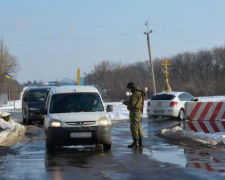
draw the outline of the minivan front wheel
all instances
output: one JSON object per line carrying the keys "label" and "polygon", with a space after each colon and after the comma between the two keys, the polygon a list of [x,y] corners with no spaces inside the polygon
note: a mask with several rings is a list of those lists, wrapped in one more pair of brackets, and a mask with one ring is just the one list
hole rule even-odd
{"label": "minivan front wheel", "polygon": [[31,124],[31,119],[27,118],[26,119],[26,124],[29,125]]}
{"label": "minivan front wheel", "polygon": [[47,135],[46,138],[46,149],[48,154],[52,154],[55,153],[55,147],[56,146],[52,145],[51,141],[49,141]]}
{"label": "minivan front wheel", "polygon": [[180,109],[178,117],[179,120],[184,120],[184,118],[185,114],[183,109]]}

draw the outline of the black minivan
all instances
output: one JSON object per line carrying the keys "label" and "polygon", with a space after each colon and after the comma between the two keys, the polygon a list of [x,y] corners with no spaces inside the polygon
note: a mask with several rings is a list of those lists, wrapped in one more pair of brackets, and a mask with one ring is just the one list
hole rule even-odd
{"label": "black minivan", "polygon": [[51,88],[49,87],[31,87],[29,88],[28,88],[24,91],[22,99],[22,107],[23,123],[30,124],[31,124],[32,121],[37,121],[35,120],[43,121],[45,117],[40,114],[40,110],[41,108],[45,108],[46,102],[49,92]]}

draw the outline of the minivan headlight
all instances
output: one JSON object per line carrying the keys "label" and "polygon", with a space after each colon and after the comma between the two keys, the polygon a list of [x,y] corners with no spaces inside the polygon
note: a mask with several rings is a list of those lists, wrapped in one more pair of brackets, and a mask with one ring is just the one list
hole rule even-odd
{"label": "minivan headlight", "polygon": [[101,117],[100,119],[99,117],[98,124],[101,125],[105,125],[109,124],[109,121],[107,117]]}
{"label": "minivan headlight", "polygon": [[61,127],[62,126],[60,121],[58,120],[52,120],[50,126],[53,127]]}

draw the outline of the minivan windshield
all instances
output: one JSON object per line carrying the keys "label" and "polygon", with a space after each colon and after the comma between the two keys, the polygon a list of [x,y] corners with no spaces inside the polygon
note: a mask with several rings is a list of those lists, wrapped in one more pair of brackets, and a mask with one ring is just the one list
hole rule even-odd
{"label": "minivan windshield", "polygon": [[81,111],[87,112],[104,111],[103,105],[101,100],[99,94],[95,93],[65,93],[63,94],[54,94],[51,99],[50,108],[50,113],[59,113],[78,112],[83,112]]}
{"label": "minivan windshield", "polygon": [[151,100],[172,100],[176,97],[174,95],[164,94],[159,94],[154,96],[153,96]]}
{"label": "minivan windshield", "polygon": [[48,95],[50,90],[50,88],[46,89],[38,89],[30,90],[28,93],[28,100],[31,101],[46,101]]}

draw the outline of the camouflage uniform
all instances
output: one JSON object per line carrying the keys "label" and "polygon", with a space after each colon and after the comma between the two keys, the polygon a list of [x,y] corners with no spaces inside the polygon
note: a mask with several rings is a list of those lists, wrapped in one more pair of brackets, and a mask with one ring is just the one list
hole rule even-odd
{"label": "camouflage uniform", "polygon": [[132,91],[131,90],[132,94],[129,100],[130,101],[125,101],[124,104],[127,105],[127,109],[131,112],[129,113],[130,121],[130,128],[132,136],[132,137],[134,141],[142,138],[143,137],[143,133],[141,125],[142,114],[140,110],[142,105],[140,100],[138,99],[142,98],[142,92],[139,87],[135,87]]}

